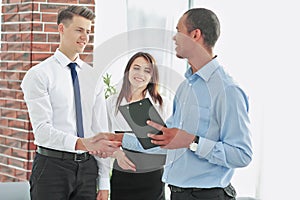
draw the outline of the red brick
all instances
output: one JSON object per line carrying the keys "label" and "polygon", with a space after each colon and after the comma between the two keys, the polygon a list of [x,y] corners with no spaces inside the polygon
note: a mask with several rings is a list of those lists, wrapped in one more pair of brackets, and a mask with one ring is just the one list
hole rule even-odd
{"label": "red brick", "polygon": [[20,72],[20,76],[19,77],[20,79],[18,80],[23,80],[24,77],[26,72]]}
{"label": "red brick", "polygon": [[10,176],[11,175],[1,173],[1,170],[0,173],[0,182],[14,182],[18,181],[18,179]]}
{"label": "red brick", "polygon": [[2,32],[1,37],[1,41],[7,41],[7,37],[5,33],[4,35],[4,32]]}
{"label": "red brick", "polygon": [[52,55],[54,54],[46,53],[33,53],[32,56],[32,60],[38,61],[42,61],[51,56]]}
{"label": "red brick", "polygon": [[32,63],[30,62],[27,63],[23,62],[23,68],[22,69],[27,71],[32,67]]}
{"label": "red brick", "polygon": [[[14,56],[14,60],[23,61],[30,61],[30,55],[32,54],[28,53],[15,53]],[[22,80],[22,79],[23,78],[19,79]]]}
{"label": "red brick", "polygon": [[23,44],[21,43],[11,43],[7,44],[7,50],[10,51],[22,51],[23,50],[22,46],[23,48]]}
{"label": "red brick", "polygon": [[17,167],[24,168],[25,163],[26,162],[22,161],[12,158],[8,158],[8,164],[12,166]]}
{"label": "red brick", "polygon": [[21,0],[3,0],[3,2],[8,3],[21,3],[23,1]]}
{"label": "red brick", "polygon": [[56,50],[59,46],[58,42],[57,44],[51,44],[51,52],[55,52]]}
{"label": "red brick", "polygon": [[14,99],[9,99],[11,100],[6,100],[5,108],[6,107],[7,108],[20,109],[21,106],[20,101],[18,101]]}
{"label": "red brick", "polygon": [[20,18],[19,20],[19,15],[17,13],[9,14],[4,13],[2,17],[2,20],[4,20],[4,22],[19,22]]}
{"label": "red brick", "polygon": [[19,20],[22,22],[30,22],[34,20],[32,20],[33,18],[33,14],[31,13],[23,13],[19,14]]}
{"label": "red brick", "polygon": [[1,117],[14,118],[16,118],[16,111],[15,110],[1,109]]}
{"label": "red brick", "polygon": [[27,106],[25,101],[21,102],[20,103],[20,108],[23,110],[27,110]]}
{"label": "red brick", "polygon": [[[8,164],[8,158],[4,156],[1,156],[0,154],[0,163],[4,164]],[[1,137],[0,140],[1,142]]]}
{"label": "red brick", "polygon": [[57,21],[57,13],[50,14],[48,13],[43,13],[42,16],[42,21],[45,22],[51,22],[56,23]]}
{"label": "red brick", "polygon": [[[15,139],[6,138],[6,142],[5,145],[12,147],[18,148],[22,148],[22,142]],[[11,156],[12,153],[12,149],[11,147],[10,154]],[[18,122],[16,121],[15,121],[13,122]]]}
{"label": "red brick", "polygon": [[26,180],[27,178],[27,174],[28,172],[24,170],[22,170],[16,169],[15,172],[15,176],[20,180]]}
{"label": "red brick", "polygon": [[[8,126],[11,127],[23,129],[26,129],[25,124],[26,123],[22,121],[8,120]],[[19,147],[19,148],[22,146],[13,146],[15,147]],[[17,142],[16,142],[12,144],[17,144]]]}
{"label": "red brick", "polygon": [[[24,95],[22,91],[16,91],[15,94],[15,99],[21,100],[19,99],[23,100],[25,98],[23,97]],[[23,109],[22,106],[21,109]]]}
{"label": "red brick", "polygon": [[66,3],[71,4],[69,3],[76,4],[78,3],[78,0],[48,0],[48,3]]}
{"label": "red brick", "polygon": [[[1,51],[7,51],[8,45],[4,43],[1,43]],[[2,68],[2,67],[1,66],[1,68]]]}
{"label": "red brick", "polygon": [[32,36],[32,41],[37,42],[46,42],[46,36],[48,36],[44,33],[33,33]]}
{"label": "red brick", "polygon": [[29,132],[29,140],[33,140],[32,141],[34,140],[34,134],[31,132]]}
{"label": "red brick", "polygon": [[19,80],[19,73],[17,72],[5,72],[4,75],[4,79],[13,80]]}
{"label": "red brick", "polygon": [[45,13],[57,13],[59,9],[66,7],[65,5],[61,5],[49,4],[40,4],[40,12]]}
{"label": "red brick", "polygon": [[15,138],[18,139],[28,140],[29,138],[29,133],[26,131],[16,130],[12,130],[10,135],[8,136],[13,137]]}
{"label": "red brick", "polygon": [[93,45],[91,44],[89,44],[85,47],[84,52],[93,52]]}
{"label": "red brick", "polygon": [[21,3],[23,4],[18,4],[19,10],[19,12],[26,12],[34,10],[31,8],[33,8],[33,4],[31,3]]}
{"label": "red brick", "polygon": [[[12,156],[19,158],[27,159],[29,158],[29,154],[27,150],[25,150],[13,149],[12,152]],[[25,169],[28,167],[24,167]]]}
{"label": "red brick", "polygon": [[[4,107],[6,103],[6,100],[2,99],[0,99],[0,107]],[[0,133],[1,133],[1,132],[0,131]]]}
{"label": "red brick", "polygon": [[2,32],[19,32],[20,30],[19,24],[2,24]]}
{"label": "red brick", "polygon": [[20,84],[22,83],[19,81],[8,81],[8,83],[7,88],[10,89],[21,90]]}
{"label": "red brick", "polygon": [[16,111],[16,115],[17,119],[20,119],[29,120],[29,116],[27,111]]}
{"label": "red brick", "polygon": [[6,80],[0,80],[0,88],[7,88],[8,86],[7,87],[8,83]]}
{"label": "red brick", "polygon": [[12,135],[12,130],[10,129],[6,126],[4,127],[0,127],[0,131],[2,135],[4,135],[8,136]]}
{"label": "red brick", "polygon": [[0,145],[0,153],[3,154],[7,155],[11,155],[12,151],[12,148],[10,147],[5,147]]}
{"label": "red brick", "polygon": [[27,42],[31,41],[31,33],[21,33],[21,41],[26,42]]}
{"label": "red brick", "polygon": [[18,5],[5,5],[7,6],[2,6],[2,13],[14,13],[18,12]]}
{"label": "red brick", "polygon": [[17,62],[10,62],[9,64],[8,62],[7,69],[10,70],[23,70],[23,63]]}
{"label": "red brick", "polygon": [[[8,126],[8,119],[5,119],[1,117],[0,120],[0,125],[3,126]],[[2,112],[2,111],[1,110],[1,112]]]}
{"label": "red brick", "polygon": [[43,31],[43,24],[41,23],[33,23],[32,30],[35,31]]}
{"label": "red brick", "polygon": [[14,54],[12,53],[8,53],[2,52],[1,55],[1,59],[4,60],[9,61],[10,60],[14,60]]}
{"label": "red brick", "polygon": [[93,0],[79,0],[79,4],[95,4],[95,1]]}
{"label": "red brick", "polygon": [[23,32],[32,31],[32,22],[28,21],[30,22],[20,24],[20,31],[25,31]]}
{"label": "red brick", "polygon": [[37,146],[32,142],[31,143],[30,141],[28,150],[36,150]]}
{"label": "red brick", "polygon": [[[8,67],[8,63],[6,62],[2,62],[0,59],[0,67],[2,70],[6,70]],[[1,58],[2,58],[2,57],[1,56]]]}
{"label": "red brick", "polygon": [[50,43],[56,42],[60,42],[60,38],[59,34],[55,33],[57,34],[51,34],[53,33],[50,34],[49,32],[48,37],[48,42],[52,42]]}
{"label": "red brick", "polygon": [[35,52],[49,52],[51,48],[51,45],[49,44],[43,44],[37,43],[33,43],[32,46],[32,51]]}
{"label": "red brick", "polygon": [[45,24],[44,27],[44,31],[47,32],[57,32],[58,29],[56,28],[58,28],[57,25],[58,24],[50,23],[52,24],[48,23],[50,24]]}

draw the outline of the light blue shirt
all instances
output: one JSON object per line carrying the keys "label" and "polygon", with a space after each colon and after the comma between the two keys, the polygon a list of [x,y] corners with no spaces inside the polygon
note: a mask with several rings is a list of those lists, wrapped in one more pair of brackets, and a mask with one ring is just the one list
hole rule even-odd
{"label": "light blue shirt", "polygon": [[[248,165],[252,158],[252,153],[251,136],[249,128],[249,123],[248,109],[249,111],[248,98],[244,92],[223,69],[219,64],[216,58],[193,74],[190,67],[185,74],[186,80],[182,82],[177,91],[174,99],[172,116],[167,121],[167,127],[171,128],[175,127],[199,136],[199,143],[196,152],[184,148],[167,151],[167,158],[164,172],[162,180],[166,183],[184,188],[191,187],[202,188],[221,187],[225,187],[230,183],[235,168],[244,167]],[[126,143],[129,137],[125,136],[123,140],[123,145],[127,145],[133,148],[132,144]],[[137,150],[141,145],[136,145]]]}

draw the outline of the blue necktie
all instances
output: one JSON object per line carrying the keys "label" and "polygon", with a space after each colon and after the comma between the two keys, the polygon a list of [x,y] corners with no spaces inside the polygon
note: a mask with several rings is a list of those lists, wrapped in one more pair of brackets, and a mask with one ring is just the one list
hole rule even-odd
{"label": "blue necktie", "polygon": [[77,134],[77,136],[83,138],[84,136],[83,127],[82,114],[81,101],[79,83],[77,74],[76,69],[77,64],[75,63],[69,63],[68,66],[70,67],[71,71],[73,85],[75,101],[76,115]]}

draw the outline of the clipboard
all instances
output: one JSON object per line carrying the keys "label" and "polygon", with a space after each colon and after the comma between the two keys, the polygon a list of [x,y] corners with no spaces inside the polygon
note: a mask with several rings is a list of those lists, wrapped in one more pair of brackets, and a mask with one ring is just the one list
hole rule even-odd
{"label": "clipboard", "polygon": [[163,125],[161,126],[166,126],[163,120],[149,99],[150,98],[145,98],[145,99],[125,105],[122,105],[118,107],[119,110],[127,122],[139,141],[143,147],[144,149],[148,149],[158,146],[152,143],[151,144],[151,140],[152,139],[147,136],[148,133],[157,134],[162,134],[162,132],[148,125],[147,126],[146,120],[150,120],[157,123]]}

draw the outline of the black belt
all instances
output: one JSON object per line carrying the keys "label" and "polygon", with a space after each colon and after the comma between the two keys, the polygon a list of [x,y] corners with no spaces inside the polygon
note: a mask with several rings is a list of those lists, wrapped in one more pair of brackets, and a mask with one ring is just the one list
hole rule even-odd
{"label": "black belt", "polygon": [[51,149],[39,146],[37,148],[37,153],[41,154],[42,155],[55,158],[71,160],[76,161],[83,161],[87,160],[92,156],[87,152],[85,152],[81,154],[74,153],[62,151],[56,150]]}
{"label": "black belt", "polygon": [[205,191],[209,190],[213,190],[224,189],[219,187],[207,188],[185,188],[179,187],[172,185],[168,185],[171,191],[176,193],[176,192],[180,193],[178,192],[192,191],[196,191],[207,190]]}

